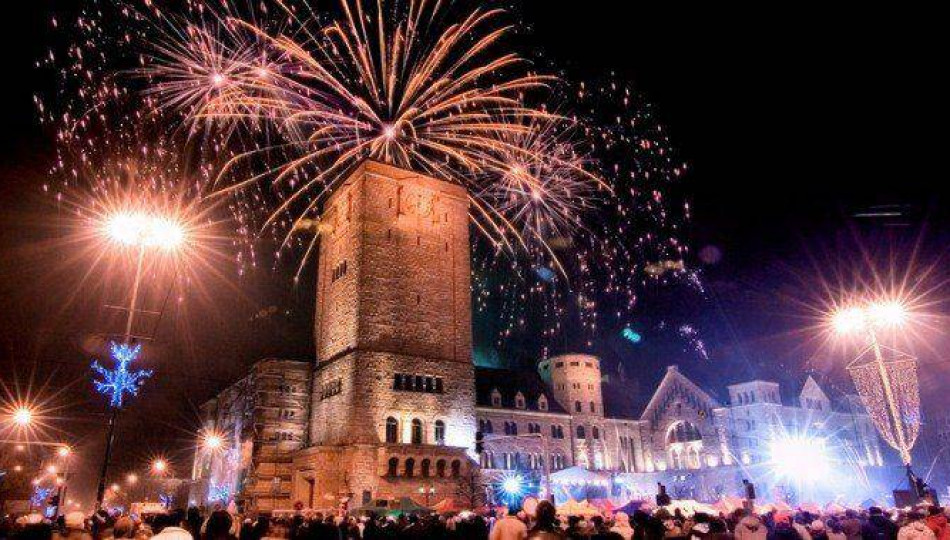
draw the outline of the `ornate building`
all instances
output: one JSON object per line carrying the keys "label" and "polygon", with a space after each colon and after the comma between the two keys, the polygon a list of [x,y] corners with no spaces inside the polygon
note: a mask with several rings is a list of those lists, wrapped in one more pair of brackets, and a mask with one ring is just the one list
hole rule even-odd
{"label": "ornate building", "polygon": [[[313,508],[326,508],[348,499],[351,505],[434,492],[443,497],[479,463],[489,477],[507,470],[550,472],[577,466],[624,476],[627,485],[683,481],[693,485],[727,485],[733,492],[748,467],[768,460],[768,445],[782,429],[809,427],[847,439],[856,460],[880,465],[880,448],[871,423],[862,410],[844,410],[833,405],[814,380],[808,380],[796,405],[784,405],[775,382],[755,381],[729,387],[729,403],[722,404],[671,365],[655,391],[642,403],[624,382],[604,377],[598,357],[569,354],[539,361],[536,372],[475,369],[472,361],[469,199],[462,187],[368,160],[326,202],[321,216],[315,326],[316,361],[310,370],[293,363],[267,365],[254,369],[284,371],[293,381],[289,417],[284,417],[285,404],[265,409],[259,400],[241,401],[243,380],[204,407],[210,429],[226,430],[232,442],[227,452],[198,453],[194,475],[207,494],[227,491],[252,509],[289,508],[293,500]],[[478,457],[474,452],[476,430],[485,435],[485,451]],[[276,442],[275,450],[265,451],[267,441]]]}

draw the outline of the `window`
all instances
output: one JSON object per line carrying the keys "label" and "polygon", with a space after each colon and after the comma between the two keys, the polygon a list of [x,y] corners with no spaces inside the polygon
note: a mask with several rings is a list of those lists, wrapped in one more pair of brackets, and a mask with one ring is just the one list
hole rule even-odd
{"label": "window", "polygon": [[551,438],[558,438],[557,435],[557,426],[553,425],[552,424],[550,429],[551,431]]}
{"label": "window", "polygon": [[439,459],[436,463],[436,474],[439,478],[445,477],[445,469],[446,463],[444,459]]}
{"label": "window", "polygon": [[524,395],[520,392],[518,392],[515,397],[515,404],[516,408],[521,409],[525,409],[525,400]]}
{"label": "window", "polygon": [[575,401],[575,412],[579,412],[578,413],[582,411],[582,406],[580,401]]}
{"label": "window", "polygon": [[590,405],[590,411],[591,413],[595,413],[596,411],[596,406],[595,402],[591,401],[589,405]]}
{"label": "window", "polygon": [[437,420],[434,425],[434,437],[436,445],[445,445],[445,423],[441,420]]}
{"label": "window", "polygon": [[538,409],[541,411],[547,411],[548,409],[548,402],[545,396],[542,394],[538,399]]}
{"label": "window", "polygon": [[414,469],[415,461],[412,457],[405,460],[404,471],[404,477],[410,478],[414,476]]}
{"label": "window", "polygon": [[386,420],[385,437],[386,435],[386,443],[393,444],[398,443],[398,421],[393,417],[388,417]]}
{"label": "window", "polygon": [[391,457],[388,462],[388,466],[387,475],[391,477],[395,477],[398,473],[398,469],[399,461],[397,457]]}
{"label": "window", "polygon": [[444,387],[442,378],[429,376],[406,374],[394,374],[393,385],[394,390],[411,392],[428,393],[435,393],[439,394],[443,393]]}
{"label": "window", "polygon": [[497,389],[493,389],[491,397],[491,402],[493,407],[501,407],[502,403],[501,402],[501,394]]}
{"label": "window", "polygon": [[423,428],[421,420],[417,419],[413,419],[411,423],[411,443],[418,445],[423,443]]}
{"label": "window", "polygon": [[323,384],[320,395],[320,400],[322,401],[328,399],[341,393],[342,391],[342,379],[335,379],[337,380],[330,381]]}
{"label": "window", "polygon": [[451,464],[451,476],[454,478],[459,478],[461,471],[461,462],[458,460],[453,460]]}
{"label": "window", "polygon": [[593,427],[592,428],[592,436],[595,440],[600,438],[599,428],[595,426]]}
{"label": "window", "polygon": [[430,474],[431,463],[429,459],[423,459],[421,463],[420,470],[420,476],[427,478],[431,475]]}
{"label": "window", "polygon": [[576,431],[577,433],[577,438],[580,439],[585,439],[586,435],[584,426],[578,426]]}

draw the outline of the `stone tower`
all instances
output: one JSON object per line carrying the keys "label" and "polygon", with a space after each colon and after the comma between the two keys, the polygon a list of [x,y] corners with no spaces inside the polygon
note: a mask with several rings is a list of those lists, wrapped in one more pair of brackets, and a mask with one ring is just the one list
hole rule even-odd
{"label": "stone tower", "polygon": [[573,427],[571,435],[575,463],[587,467],[600,469],[609,465],[604,442],[606,437],[602,391],[602,378],[599,358],[590,355],[576,354],[567,354],[546,359],[539,363],[538,369],[543,379],[549,383],[556,400],[573,416]]}
{"label": "stone tower", "polygon": [[[310,428],[310,460],[316,468],[342,468],[350,492],[379,494],[381,483],[393,484],[400,477],[419,477],[425,459],[435,477],[435,463],[463,460],[466,450],[473,448],[475,429],[474,368],[471,358],[470,250],[467,191],[462,187],[391,166],[367,160],[328,199],[321,218],[315,332],[316,358]],[[407,453],[414,453],[411,470],[406,470]],[[397,471],[390,470],[393,458],[399,462]],[[395,494],[406,490],[381,490]],[[333,458],[333,449],[344,449]]]}

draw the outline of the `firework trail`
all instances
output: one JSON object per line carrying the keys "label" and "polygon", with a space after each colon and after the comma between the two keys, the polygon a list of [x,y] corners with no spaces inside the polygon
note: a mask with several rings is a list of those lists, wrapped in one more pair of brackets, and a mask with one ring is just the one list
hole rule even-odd
{"label": "firework trail", "polygon": [[[140,11],[119,3],[95,2],[75,24],[81,36],[62,54],[45,60],[64,80],[58,95],[69,107],[47,107],[48,100],[36,99],[41,119],[57,128],[61,151],[56,170],[66,185],[50,189],[63,194],[86,182],[79,173],[97,160],[99,138],[117,125],[130,132],[149,124],[147,136],[175,149],[188,168],[198,201],[224,200],[233,217],[239,268],[259,265],[255,246],[261,238],[275,246],[274,265],[286,250],[301,253],[298,277],[318,237],[301,233],[312,232],[323,202],[363,159],[375,159],[463,185],[469,192],[474,246],[476,309],[501,309],[499,336],[506,338],[540,320],[545,340],[561,333],[566,315],[577,313],[585,330],[596,332],[606,315],[619,322],[636,309],[639,295],[648,285],[699,280],[684,261],[688,255],[682,229],[689,208],[667,192],[686,169],[644,100],[616,81],[578,87],[531,69],[531,63],[508,47],[507,38],[519,29],[504,10],[432,0],[343,0],[316,13],[306,1],[276,0],[244,5],[221,0],[214,2],[185,1],[183,9],[160,8],[148,1]],[[544,106],[555,98],[557,114]]]}

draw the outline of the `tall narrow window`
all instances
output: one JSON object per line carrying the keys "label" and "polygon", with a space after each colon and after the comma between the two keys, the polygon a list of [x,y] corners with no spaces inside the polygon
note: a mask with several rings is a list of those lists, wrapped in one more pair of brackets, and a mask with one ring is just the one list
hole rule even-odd
{"label": "tall narrow window", "polygon": [[405,460],[404,471],[404,477],[410,478],[414,476],[414,469],[415,461],[412,457]]}
{"label": "tall narrow window", "polygon": [[429,459],[423,459],[421,463],[420,470],[420,475],[426,478],[430,476],[431,463]]}
{"label": "tall narrow window", "polygon": [[417,419],[413,419],[411,425],[411,443],[417,445],[423,443],[423,428],[421,420]]}
{"label": "tall narrow window", "polygon": [[435,443],[438,445],[445,445],[445,423],[441,420],[435,421],[434,429],[434,433]]}
{"label": "tall narrow window", "polygon": [[398,442],[398,424],[397,420],[393,417],[388,417],[386,421],[386,442],[390,444],[394,444]]}
{"label": "tall narrow window", "polygon": [[391,477],[397,476],[398,472],[398,468],[399,460],[395,457],[391,457],[388,462],[388,466],[387,475]]}
{"label": "tall narrow window", "polygon": [[456,478],[460,476],[461,468],[461,462],[458,460],[453,460],[451,464],[451,477]]}
{"label": "tall narrow window", "polygon": [[446,463],[444,459],[439,459],[436,463],[436,475],[441,478],[445,476],[445,469]]}
{"label": "tall narrow window", "polygon": [[586,434],[584,426],[578,426],[576,431],[578,440],[579,439],[584,439],[586,438]]}

